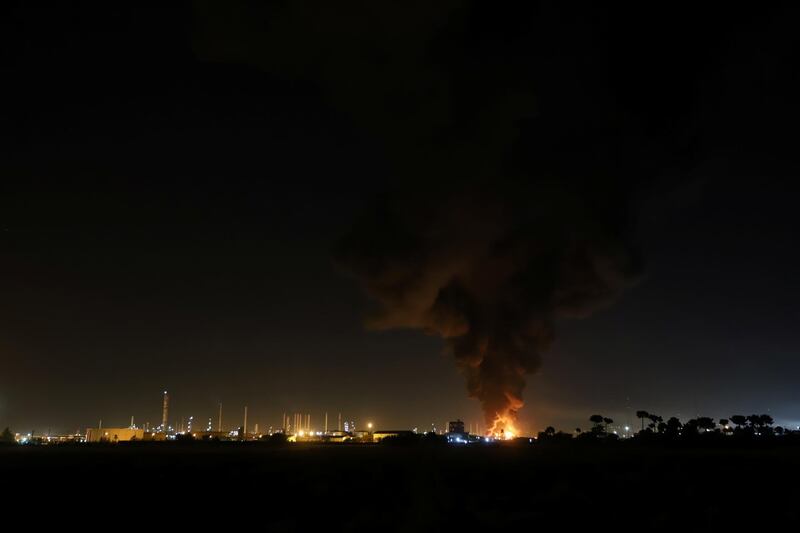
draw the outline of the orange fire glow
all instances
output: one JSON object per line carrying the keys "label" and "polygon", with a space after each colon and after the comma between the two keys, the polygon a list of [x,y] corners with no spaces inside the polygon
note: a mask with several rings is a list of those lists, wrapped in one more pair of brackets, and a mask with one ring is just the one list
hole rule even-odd
{"label": "orange fire glow", "polygon": [[515,438],[519,433],[515,425],[512,417],[508,415],[502,415],[498,414],[495,419],[492,425],[487,432],[488,436],[496,439],[509,440]]}

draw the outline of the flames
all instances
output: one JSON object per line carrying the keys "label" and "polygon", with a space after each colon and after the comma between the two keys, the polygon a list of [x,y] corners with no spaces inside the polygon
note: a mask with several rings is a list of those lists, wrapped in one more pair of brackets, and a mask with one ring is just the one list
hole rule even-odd
{"label": "flames", "polygon": [[508,391],[503,393],[506,401],[500,410],[495,412],[495,416],[493,421],[487,432],[487,436],[494,439],[503,440],[511,440],[520,435],[520,431],[516,424],[518,410],[522,408],[524,404],[520,396],[515,395]]}
{"label": "flames", "polygon": [[519,432],[515,424],[513,416],[497,414],[492,425],[487,432],[487,436],[495,439],[506,440],[512,439],[519,435]]}

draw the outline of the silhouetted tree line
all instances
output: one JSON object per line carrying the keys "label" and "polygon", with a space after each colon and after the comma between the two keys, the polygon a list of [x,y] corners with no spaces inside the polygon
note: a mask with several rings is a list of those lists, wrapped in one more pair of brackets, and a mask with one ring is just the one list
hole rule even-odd
{"label": "silhouetted tree line", "polygon": [[[710,417],[699,417],[683,422],[676,417],[671,417],[666,420],[659,415],[640,410],[635,413],[640,420],[640,427],[638,431],[629,433],[633,438],[640,441],[692,441],[698,439],[713,439],[729,438],[752,441],[783,437],[788,437],[800,441],[800,431],[793,430],[774,425],[774,419],[769,414],[736,415],[716,421]],[[619,430],[612,429],[613,420],[600,414],[594,414],[588,418],[592,425],[589,431],[584,431],[577,427],[574,432],[574,438],[585,441],[590,440],[616,440],[620,438]],[[544,442],[555,439],[568,440],[573,438],[573,433],[558,432],[551,426],[538,434],[539,440]],[[627,430],[623,435],[628,434]]]}
{"label": "silhouetted tree line", "polygon": [[[728,436],[743,438],[763,438],[787,435],[793,433],[797,433],[779,426],[773,428],[774,420],[769,414],[733,415],[728,419],[722,418],[717,421],[710,417],[699,417],[691,419],[683,423],[676,417],[669,418],[666,422],[659,416],[643,411],[637,411],[637,415],[642,421],[642,428],[636,435],[637,439],[656,438],[666,440],[691,439],[699,437]],[[644,427],[644,420],[649,420],[648,427]]]}

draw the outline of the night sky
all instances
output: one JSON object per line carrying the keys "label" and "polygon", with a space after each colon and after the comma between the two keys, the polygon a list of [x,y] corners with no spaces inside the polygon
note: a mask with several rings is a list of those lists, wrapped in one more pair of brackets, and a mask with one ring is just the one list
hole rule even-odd
{"label": "night sky", "polygon": [[[282,413],[309,412],[318,428],[324,412],[384,428],[430,427],[456,418],[484,424],[480,403],[469,394],[446,341],[419,328],[370,329],[363,322],[380,306],[347,249],[356,240],[359,260],[392,269],[399,250],[411,257],[421,248],[370,222],[389,203],[412,215],[426,235],[425,214],[455,203],[457,228],[485,227],[487,214],[453,198],[496,198],[513,229],[526,228],[539,209],[553,212],[542,219],[546,243],[561,242],[548,228],[601,227],[631,258],[623,289],[583,319],[554,316],[555,340],[540,353],[538,371],[528,376],[519,420],[524,430],[587,427],[594,412],[636,426],[635,409],[684,418],[769,412],[779,424],[800,425],[799,253],[796,246],[800,57],[797,10],[663,5],[591,8],[530,2],[523,7],[474,2],[277,2],[254,8],[238,2],[198,2],[154,11],[113,6],[44,8],[9,2],[0,7],[3,95],[0,137],[0,428],[65,432],[88,426],[160,421],[160,393],[170,390],[173,418],[193,415],[202,427],[223,402],[225,425],[239,425],[244,404],[261,429],[280,425]],[[560,202],[562,190],[582,208],[573,220]],[[513,232],[515,243],[539,238],[539,230]],[[445,245],[443,257],[463,266]],[[465,247],[478,241],[466,228]],[[362,243],[364,223],[375,233]]]}

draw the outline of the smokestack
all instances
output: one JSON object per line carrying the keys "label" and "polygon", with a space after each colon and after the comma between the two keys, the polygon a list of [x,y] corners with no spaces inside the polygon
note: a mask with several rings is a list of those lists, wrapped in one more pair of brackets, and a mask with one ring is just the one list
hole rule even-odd
{"label": "smokestack", "polygon": [[338,413],[338,431],[341,432],[342,430],[342,420],[341,413]]}
{"label": "smokestack", "polygon": [[165,390],[163,394],[162,415],[162,431],[166,434],[168,426],[168,421],[169,399],[168,392]]}
{"label": "smokestack", "polygon": [[132,430],[134,427],[134,416],[131,416],[130,427]]}
{"label": "smokestack", "polygon": [[222,403],[219,403],[219,407],[218,424],[218,431],[221,432],[222,430]]}
{"label": "smokestack", "polygon": [[328,432],[328,414],[329,413],[325,412],[324,432],[326,435]]}
{"label": "smokestack", "polygon": [[246,405],[244,408],[243,433],[243,437],[246,441],[247,431],[247,420],[248,408]]}

